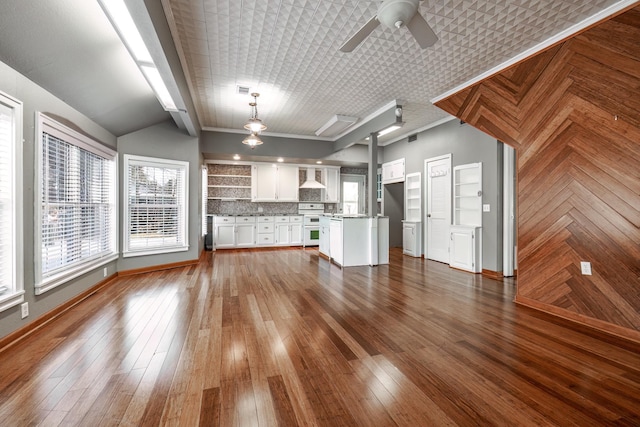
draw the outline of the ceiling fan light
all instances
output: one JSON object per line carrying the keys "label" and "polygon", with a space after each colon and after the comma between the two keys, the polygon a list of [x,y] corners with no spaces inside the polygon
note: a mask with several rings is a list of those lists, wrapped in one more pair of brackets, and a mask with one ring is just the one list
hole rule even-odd
{"label": "ceiling fan light", "polygon": [[263,142],[258,136],[256,133],[252,133],[246,137],[242,142],[243,144],[247,145],[252,149],[253,149],[257,146],[263,144]]}
{"label": "ceiling fan light", "polygon": [[258,118],[256,117],[251,117],[244,126],[244,128],[253,133],[258,133],[263,131],[267,129],[266,125]]}

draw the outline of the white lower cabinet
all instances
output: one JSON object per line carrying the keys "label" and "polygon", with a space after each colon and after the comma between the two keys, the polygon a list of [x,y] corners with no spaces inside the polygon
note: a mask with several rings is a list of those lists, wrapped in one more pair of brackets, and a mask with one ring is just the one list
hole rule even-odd
{"label": "white lower cabinet", "polygon": [[331,258],[330,247],[330,218],[325,216],[321,216],[319,223],[319,250],[320,254],[324,255],[329,258]]}
{"label": "white lower cabinet", "polygon": [[302,235],[303,220],[303,216],[275,216],[275,244],[283,246],[297,246],[303,244],[303,233]]}
{"label": "white lower cabinet", "polygon": [[245,248],[267,246],[302,246],[304,239],[303,215],[281,215],[279,216],[215,216],[213,220],[214,228],[214,239],[216,249],[233,248]]}
{"label": "white lower cabinet", "polygon": [[273,246],[275,243],[275,217],[271,216],[261,216],[257,218],[257,237],[256,242],[257,246]]}
{"label": "white lower cabinet", "polygon": [[422,255],[421,246],[421,222],[402,221],[403,225],[403,253],[415,257],[419,257]]}
{"label": "white lower cabinet", "polygon": [[214,219],[214,232],[215,248],[231,248],[235,247],[235,217],[222,216],[216,216]]}
{"label": "white lower cabinet", "polygon": [[216,249],[232,248],[239,247],[250,247],[255,245],[255,218],[251,217],[240,217],[218,216],[214,218],[214,235]]}
{"label": "white lower cabinet", "polygon": [[334,261],[340,265],[343,265],[343,244],[342,223],[342,219],[331,219],[330,224],[330,234],[329,241],[331,257]]}
{"label": "white lower cabinet", "polygon": [[456,268],[476,273],[482,273],[482,256],[481,227],[457,225],[452,225],[450,229],[450,266]]}

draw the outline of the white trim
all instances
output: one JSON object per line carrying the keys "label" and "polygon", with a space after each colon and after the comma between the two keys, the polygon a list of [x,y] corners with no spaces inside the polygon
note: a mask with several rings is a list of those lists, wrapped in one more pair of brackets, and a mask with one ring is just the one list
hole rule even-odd
{"label": "white trim", "polygon": [[503,276],[510,277],[514,276],[515,260],[515,166],[515,149],[507,144],[503,144]]}
{"label": "white trim", "polygon": [[578,23],[573,25],[548,39],[530,48],[508,60],[453,88],[430,100],[430,102],[434,104],[496,74],[540,52],[557,43],[562,41],[594,24],[595,24],[637,3],[637,0],[622,0],[615,4],[608,7]]}
{"label": "white trim", "polygon": [[[0,103],[13,111],[13,121],[12,125],[13,133],[11,152],[13,156],[10,160],[11,166],[11,177],[12,185],[10,197],[12,207],[10,215],[12,220],[11,235],[11,245],[13,256],[10,274],[13,286],[9,293],[0,297],[0,312],[24,302],[24,241],[23,234],[24,230],[23,221],[23,144],[23,103],[12,96],[0,91]],[[8,272],[0,272],[4,275]]]}
{"label": "white trim", "polygon": [[[34,197],[34,254],[35,294],[40,295],[52,289],[117,259],[118,255],[118,199],[117,195],[118,179],[118,165],[117,152],[97,141],[68,127],[36,110],[35,115],[36,128],[35,139]],[[42,271],[42,198],[43,160],[42,155],[43,133],[49,134],[79,148],[92,153],[112,163],[113,180],[110,190],[113,209],[111,244],[110,252],[95,257],[86,259],[81,263],[65,267],[63,270],[43,278]]]}

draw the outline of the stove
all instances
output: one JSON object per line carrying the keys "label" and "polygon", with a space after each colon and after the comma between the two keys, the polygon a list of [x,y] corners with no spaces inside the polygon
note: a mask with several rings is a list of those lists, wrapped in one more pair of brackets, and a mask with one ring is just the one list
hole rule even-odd
{"label": "stove", "polygon": [[320,215],[324,213],[324,204],[320,203],[299,203],[298,208],[298,213],[303,215],[303,223],[304,233],[303,246],[319,246],[319,236],[320,232],[319,221]]}

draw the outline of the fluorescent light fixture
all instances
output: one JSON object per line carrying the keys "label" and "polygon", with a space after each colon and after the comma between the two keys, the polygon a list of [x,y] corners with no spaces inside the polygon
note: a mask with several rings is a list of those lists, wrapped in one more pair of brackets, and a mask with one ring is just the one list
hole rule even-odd
{"label": "fluorescent light fixture", "polygon": [[[378,132],[378,136],[383,136],[392,132],[402,127],[402,124],[397,124],[388,127]],[[370,137],[369,137],[364,138],[369,141]]]}
{"label": "fluorescent light fixture", "polygon": [[153,63],[151,56],[123,0],[98,0],[102,7],[110,18],[112,23],[137,62]]}
{"label": "fluorescent light fixture", "polygon": [[393,125],[389,127],[384,129],[378,133],[378,136],[383,136],[394,131],[398,129],[402,126],[398,125]]}
{"label": "fluorescent light fixture", "polygon": [[168,111],[178,111],[178,110],[165,84],[160,75],[159,71],[153,66],[143,65],[139,65],[161,104],[162,104],[164,109]]}
{"label": "fluorescent light fixture", "polygon": [[139,32],[124,1],[125,0],[97,0],[110,20],[113,26],[147,80],[159,101],[166,111],[179,111],[166,86],[152,58],[150,53]]}
{"label": "fluorescent light fixture", "polygon": [[341,115],[334,115],[329,121],[314,133],[318,136],[335,136],[339,134],[357,122],[358,118],[356,117]]}

